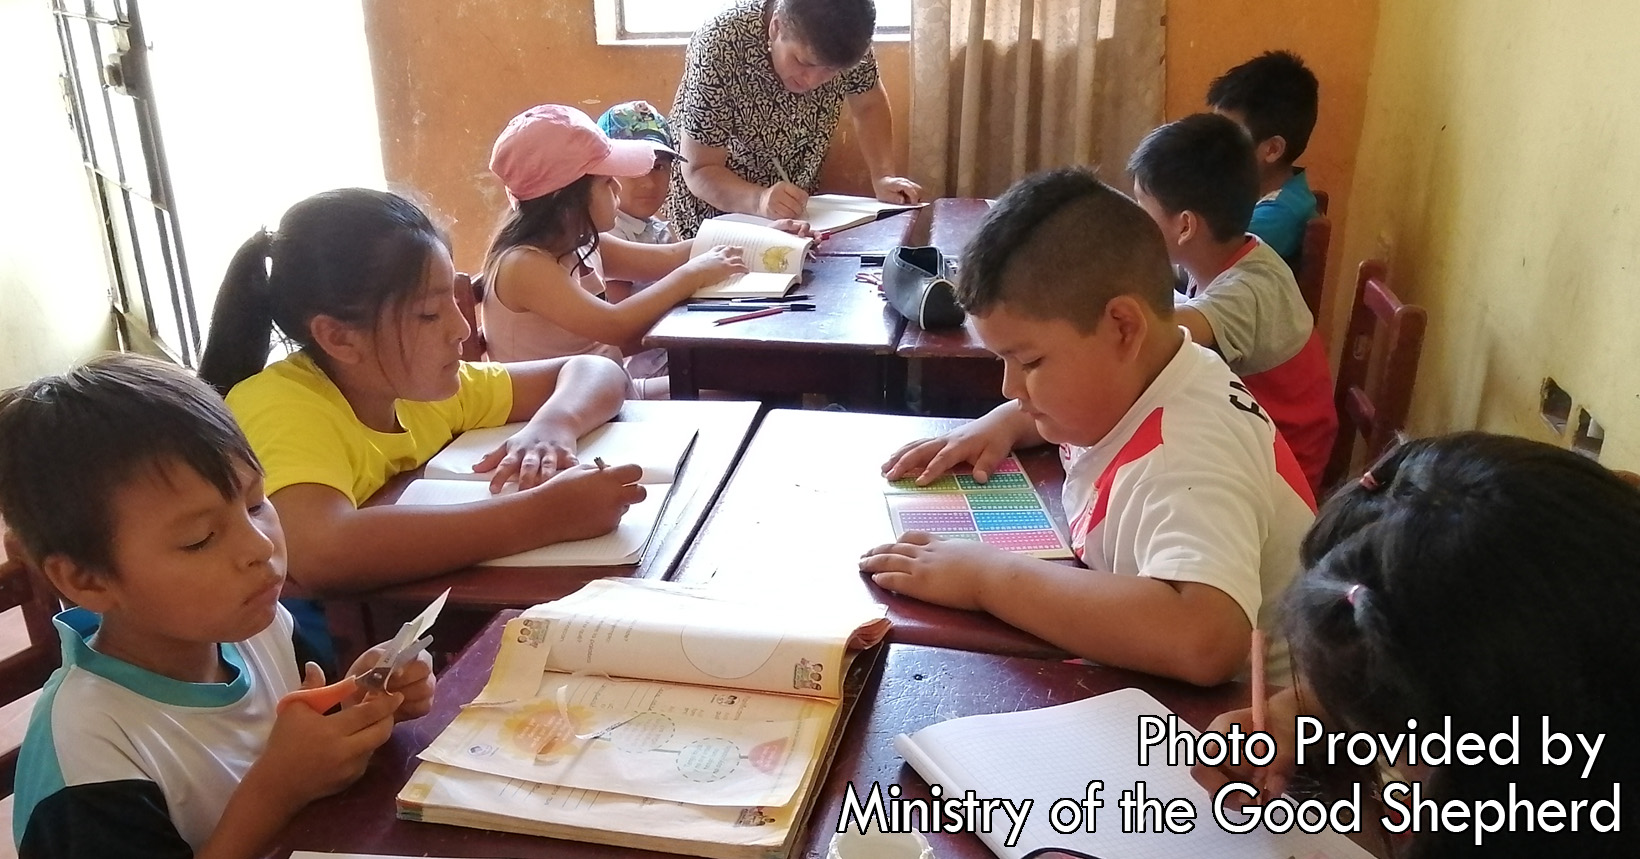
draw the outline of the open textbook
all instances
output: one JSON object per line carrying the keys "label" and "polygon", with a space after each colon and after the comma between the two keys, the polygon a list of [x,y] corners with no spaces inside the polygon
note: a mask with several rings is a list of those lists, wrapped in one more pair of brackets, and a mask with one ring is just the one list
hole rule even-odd
{"label": "open textbook", "polygon": [[697,255],[719,245],[743,247],[747,271],[698,290],[693,295],[698,298],[780,297],[784,295],[801,279],[803,263],[814,239],[794,236],[766,225],[770,222],[754,223],[734,218],[720,217],[704,220],[696,236],[692,250]]}
{"label": "open textbook", "polygon": [[[1186,767],[1165,765],[1165,754],[1154,749],[1150,765],[1138,766],[1140,716],[1171,716],[1170,710],[1145,692],[1129,688],[1062,705],[1018,712],[970,716],[938,723],[895,740],[896,749],[929,784],[941,786],[945,797],[961,797],[970,789],[982,797],[1005,797],[1015,802],[1031,801],[1016,841],[1009,847],[1010,822],[1002,821],[977,835],[1000,859],[1018,859],[1041,847],[1068,848],[1096,856],[1153,859],[1208,856],[1218,859],[1371,859],[1371,855],[1342,835],[1329,831],[1308,835],[1295,828],[1279,836],[1261,826],[1241,834],[1230,834],[1213,821],[1211,796],[1193,780]],[[1149,832],[1125,832],[1118,800],[1142,781],[1145,798],[1185,799],[1196,808],[1195,826],[1185,833],[1157,833],[1152,813]],[[1082,803],[1093,780],[1103,781],[1094,832],[1081,825],[1068,834],[1057,833],[1051,823],[1051,806],[1062,797]],[[1241,812],[1226,809],[1240,824]]]}
{"label": "open textbook", "polygon": [[[590,566],[634,563],[641,557],[669,498],[676,477],[696,436],[695,428],[668,423],[636,421],[607,423],[579,439],[577,455],[582,464],[601,460],[611,466],[636,462],[643,468],[642,482],[648,491],[645,500],[631,507],[614,532],[598,537],[549,545],[485,562],[493,566]],[[489,475],[473,471],[473,465],[522,427],[521,423],[464,432],[425,465],[423,478],[411,481],[396,503],[403,505],[434,505],[470,503],[490,498]],[[516,486],[510,483],[502,492],[516,492]]]}
{"label": "open textbook", "polygon": [[530,609],[507,625],[491,679],[482,692],[421,755],[423,762],[397,798],[402,818],[729,859],[787,856],[869,667],[851,652],[880,642],[889,625],[881,605],[853,604],[828,609],[735,598],[672,583],[609,579],[594,581],[570,597]]}

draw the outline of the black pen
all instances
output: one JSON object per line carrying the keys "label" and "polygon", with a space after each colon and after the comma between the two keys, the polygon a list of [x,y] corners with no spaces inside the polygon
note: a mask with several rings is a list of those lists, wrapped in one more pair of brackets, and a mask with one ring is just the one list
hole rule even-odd
{"label": "black pen", "polygon": [[811,311],[815,309],[815,304],[808,302],[791,302],[787,303],[732,303],[728,304],[706,303],[697,303],[685,305],[687,311],[746,311],[763,309],[780,308],[793,311]]}

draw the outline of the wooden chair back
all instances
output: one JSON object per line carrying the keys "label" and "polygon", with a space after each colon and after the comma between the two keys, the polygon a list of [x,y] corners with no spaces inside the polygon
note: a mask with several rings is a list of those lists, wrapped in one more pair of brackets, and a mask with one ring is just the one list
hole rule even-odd
{"label": "wooden chair back", "polygon": [[6,796],[11,793],[14,783],[18,754],[36,694],[61,662],[61,650],[52,619],[59,607],[52,589],[23,563],[13,544],[0,553],[0,786]]}
{"label": "wooden chair back", "polygon": [[1321,303],[1325,286],[1326,265],[1332,230],[1330,219],[1322,213],[1308,221],[1302,239],[1299,262],[1294,274],[1302,296],[1316,324],[1320,324]]}
{"label": "wooden chair back", "polygon": [[1351,468],[1357,435],[1365,439],[1368,462],[1388,448],[1405,425],[1427,322],[1427,312],[1421,307],[1401,302],[1388,287],[1386,265],[1380,260],[1365,260],[1359,267],[1354,299],[1340,361],[1334,400],[1340,423],[1334,448],[1323,478],[1323,487],[1335,487]]}
{"label": "wooden chair back", "polygon": [[486,346],[479,323],[478,305],[482,302],[484,288],[482,274],[472,275],[457,272],[455,287],[457,304],[470,329],[470,334],[461,347],[461,358],[465,361],[480,361],[485,359]]}
{"label": "wooden chair back", "polygon": [[1313,190],[1313,196],[1315,200],[1318,215],[1327,215],[1329,212],[1330,196],[1327,192],[1319,190]]}

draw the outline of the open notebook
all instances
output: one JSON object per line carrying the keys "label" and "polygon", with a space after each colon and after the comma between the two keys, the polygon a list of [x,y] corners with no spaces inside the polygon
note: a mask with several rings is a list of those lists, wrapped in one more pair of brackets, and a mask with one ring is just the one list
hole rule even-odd
{"label": "open notebook", "polygon": [[[895,747],[925,780],[941,786],[948,797],[973,789],[979,796],[1034,800],[1016,844],[1006,847],[1007,824],[977,834],[1000,859],[1018,859],[1042,847],[1069,848],[1097,856],[1131,859],[1184,859],[1191,856],[1224,859],[1370,859],[1371,855],[1342,835],[1328,831],[1312,835],[1296,830],[1277,836],[1260,827],[1243,834],[1229,834],[1213,822],[1211,796],[1193,780],[1185,766],[1165,766],[1165,756],[1155,756],[1147,767],[1137,765],[1138,720],[1142,715],[1167,716],[1171,712],[1146,692],[1129,688],[1062,705],[1019,712],[970,716],[942,722],[895,739]],[[1118,798],[1142,780],[1146,798],[1185,798],[1197,808],[1195,826],[1189,833],[1123,833]],[[1082,798],[1094,778],[1104,782],[1096,832],[1057,833],[1050,824],[1050,807],[1058,798]]]}
{"label": "open notebook", "polygon": [[[632,506],[614,531],[600,537],[554,544],[484,562],[491,566],[593,566],[635,563],[642,555],[669,498],[677,475],[697,434],[694,427],[640,421],[607,423],[579,439],[578,458],[584,463],[600,458],[610,466],[637,462],[643,469],[642,483],[649,493],[644,501]],[[465,432],[429,461],[423,470],[426,477],[411,481],[396,503],[403,505],[434,505],[467,503],[489,499],[488,475],[473,472],[472,465],[524,425],[513,424]],[[516,491],[516,486],[510,483],[504,492]]]}
{"label": "open notebook", "polygon": [[533,607],[507,625],[488,685],[419,756],[423,762],[397,798],[400,818],[732,859],[788,856],[870,664],[855,653],[882,640],[889,626],[882,606],[871,604],[823,607],[786,601],[749,600],[673,583],[603,578],[562,600]]}
{"label": "open notebook", "polygon": [[741,246],[749,270],[696,291],[694,296],[700,298],[780,297],[801,279],[803,262],[813,242],[813,238],[802,238],[759,224],[733,218],[711,218],[703,222],[691,248],[695,254],[702,253],[717,245]]}

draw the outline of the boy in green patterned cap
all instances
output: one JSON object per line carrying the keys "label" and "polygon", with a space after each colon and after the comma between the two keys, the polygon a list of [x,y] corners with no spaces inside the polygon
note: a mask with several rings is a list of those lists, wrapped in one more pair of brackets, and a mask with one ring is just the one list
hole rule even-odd
{"label": "boy in green patterned cap", "polygon": [[662,244],[676,241],[677,237],[667,221],[654,217],[666,199],[671,172],[676,161],[681,160],[670,124],[661,113],[646,101],[630,101],[613,106],[599,117],[598,125],[610,139],[642,140],[653,144],[656,153],[655,164],[649,173],[638,177],[617,179],[619,189],[615,228],[609,232],[622,239],[649,244]]}

